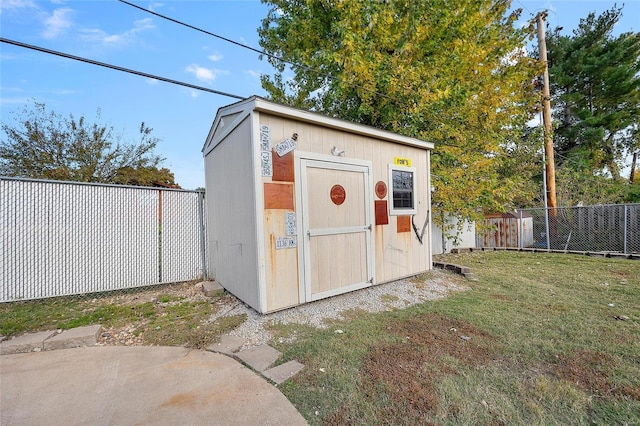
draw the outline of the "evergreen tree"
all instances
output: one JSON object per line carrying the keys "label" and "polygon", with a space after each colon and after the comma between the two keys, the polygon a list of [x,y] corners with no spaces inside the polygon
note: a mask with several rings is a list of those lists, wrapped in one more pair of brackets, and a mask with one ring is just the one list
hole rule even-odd
{"label": "evergreen tree", "polygon": [[552,100],[556,125],[554,143],[560,155],[558,165],[583,172],[595,174],[607,170],[614,179],[620,178],[620,169],[625,156],[640,148],[638,133],[640,121],[640,33],[625,33],[616,37],[612,35],[614,27],[622,15],[622,8],[614,7],[597,17],[592,13],[582,20],[572,36],[562,36],[559,29],[552,32],[547,41]]}

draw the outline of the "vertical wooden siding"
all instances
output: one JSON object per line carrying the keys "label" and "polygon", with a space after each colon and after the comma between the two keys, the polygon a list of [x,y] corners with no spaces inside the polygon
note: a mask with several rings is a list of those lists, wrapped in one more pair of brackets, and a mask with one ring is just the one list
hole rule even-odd
{"label": "vertical wooden siding", "polygon": [[[329,155],[333,147],[344,151],[343,158],[361,159],[371,161],[373,165],[373,183],[384,181],[389,189],[386,200],[391,196],[391,185],[388,181],[388,165],[393,164],[395,157],[410,158],[418,174],[416,181],[417,211],[414,220],[417,228],[421,230],[429,212],[428,193],[429,188],[428,175],[427,152],[421,149],[387,142],[276,116],[261,112],[259,119],[261,125],[269,125],[271,129],[272,146],[297,133],[296,150],[301,151]],[[397,234],[396,219],[391,217],[388,225],[379,225],[374,228],[375,240],[374,244],[376,269],[376,282],[380,283],[415,274],[431,269],[429,252],[430,230],[428,226],[423,239],[423,244],[419,243],[413,231]],[[373,199],[378,199],[373,193]],[[268,234],[264,238],[268,241]]]}

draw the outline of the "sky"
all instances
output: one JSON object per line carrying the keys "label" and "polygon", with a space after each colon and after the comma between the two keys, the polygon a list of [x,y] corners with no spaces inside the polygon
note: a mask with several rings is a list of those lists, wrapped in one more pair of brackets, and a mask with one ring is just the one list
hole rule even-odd
{"label": "sky", "polygon": [[[260,84],[260,74],[273,74],[273,68],[254,52],[163,19],[115,0],[55,0],[47,1],[25,0],[0,0],[0,37],[200,86],[244,97],[266,95]],[[161,139],[155,151],[166,159],[163,165],[174,173],[176,182],[186,189],[204,188],[204,167],[201,150],[218,108],[238,101],[231,98],[79,62],[0,42],[0,115],[3,123],[12,122],[19,111],[32,100],[45,104],[48,110],[66,116],[84,117],[91,123],[96,122],[96,112],[100,109],[100,122],[123,134],[125,140],[135,141],[141,121],[153,129],[153,135]],[[257,29],[270,8],[257,0],[209,1],[170,0],[131,1],[137,5],[258,49],[260,44]],[[612,1],[513,0],[512,8],[523,8],[522,22],[546,8],[551,28],[561,26],[568,35],[589,12],[601,13],[615,5]],[[631,0],[624,3],[623,16],[615,32],[640,31],[640,0]]]}

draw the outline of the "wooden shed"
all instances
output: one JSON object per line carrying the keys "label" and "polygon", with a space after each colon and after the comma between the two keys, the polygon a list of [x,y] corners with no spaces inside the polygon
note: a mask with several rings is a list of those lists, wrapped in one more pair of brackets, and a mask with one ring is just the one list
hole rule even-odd
{"label": "wooden shed", "polygon": [[226,289],[259,312],[266,313],[421,273],[432,268],[430,218],[430,152],[432,143],[277,104],[258,97],[252,97],[219,109],[203,148],[205,159],[208,257],[211,275]]}
{"label": "wooden shed", "polygon": [[484,231],[476,234],[476,243],[477,247],[510,247],[515,248],[528,247],[534,244],[533,231],[533,217],[528,212],[520,211],[513,213],[498,213],[485,215]]}

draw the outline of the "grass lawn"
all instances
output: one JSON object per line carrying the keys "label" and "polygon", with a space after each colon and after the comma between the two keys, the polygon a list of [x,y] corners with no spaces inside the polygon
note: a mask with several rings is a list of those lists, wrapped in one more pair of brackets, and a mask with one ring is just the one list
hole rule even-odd
{"label": "grass lawn", "polygon": [[[295,358],[307,366],[301,373],[279,387],[311,424],[443,424],[486,424],[497,425],[564,424],[640,425],[640,262],[557,254],[503,252],[477,253],[448,255],[446,261],[471,267],[478,281],[465,281],[470,290],[406,309],[374,314],[359,312],[325,330],[316,330],[307,326],[273,326],[276,334],[272,344],[285,353],[282,362]],[[298,338],[291,344],[284,338],[295,332]]]}
{"label": "grass lawn", "polygon": [[[246,315],[229,316],[213,322],[207,321],[219,308],[214,299],[210,300],[191,300],[183,295],[190,291],[193,283],[186,283],[169,286],[161,286],[156,290],[141,290],[137,292],[133,290],[118,297],[111,294],[64,297],[40,300],[0,304],[0,334],[6,336],[20,335],[24,333],[45,330],[65,329],[94,324],[100,324],[104,327],[124,327],[133,328],[135,336],[140,336],[145,345],[184,346],[195,348],[206,348],[220,337],[246,320]],[[150,300],[150,291],[154,297]]]}

